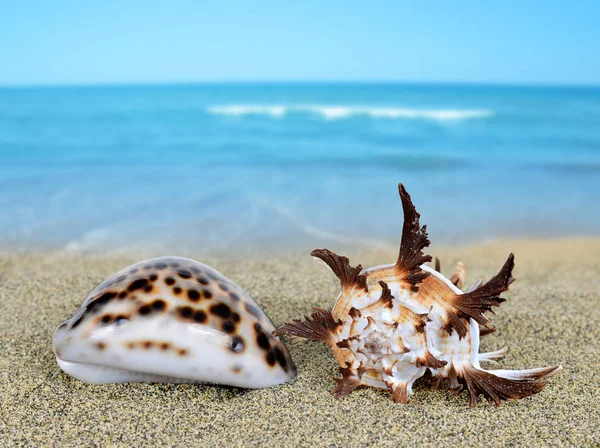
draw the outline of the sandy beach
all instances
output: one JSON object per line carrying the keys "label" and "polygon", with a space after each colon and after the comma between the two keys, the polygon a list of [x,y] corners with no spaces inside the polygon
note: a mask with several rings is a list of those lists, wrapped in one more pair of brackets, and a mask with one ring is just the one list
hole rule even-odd
{"label": "sandy beach", "polygon": [[[340,401],[331,395],[337,368],[328,348],[316,343],[299,342],[289,345],[299,376],[289,384],[260,391],[211,386],[148,384],[90,385],[69,377],[58,368],[50,346],[54,326],[71,316],[89,292],[110,274],[138,260],[137,254],[119,255],[44,252],[0,253],[0,446],[113,445],[243,446],[254,445],[289,446],[396,446],[424,444],[451,446],[596,446],[600,444],[600,258],[600,239],[582,238],[544,241],[505,241],[473,246],[432,248],[431,252],[442,260],[442,272],[449,276],[458,259],[468,268],[467,283],[495,275],[510,251],[516,253],[515,281],[505,302],[491,318],[498,331],[482,339],[482,352],[508,346],[508,354],[498,368],[531,368],[562,364],[564,371],[552,379],[543,392],[518,402],[509,402],[498,408],[481,400],[478,407],[470,410],[466,392],[458,397],[444,389],[434,390],[432,380],[419,380],[408,405],[393,404],[386,392],[361,388]],[[276,325],[310,312],[312,306],[331,307],[338,292],[338,282],[323,264],[316,263],[306,254],[244,259],[204,258],[202,253],[183,253],[216,268],[245,289],[259,303]],[[370,266],[394,261],[395,247],[387,251],[348,253],[353,263]]]}

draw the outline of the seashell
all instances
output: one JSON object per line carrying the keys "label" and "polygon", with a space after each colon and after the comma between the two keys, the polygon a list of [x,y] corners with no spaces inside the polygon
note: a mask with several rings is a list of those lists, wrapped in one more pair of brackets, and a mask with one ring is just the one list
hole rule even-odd
{"label": "seashell", "polygon": [[461,290],[467,270],[461,262],[449,280],[439,272],[439,260],[435,270],[424,264],[433,259],[422,251],[430,244],[425,227],[419,224],[419,217],[405,188],[400,183],[399,191],[404,211],[404,222],[399,256],[396,263],[363,270],[361,266],[351,267],[348,259],[325,249],[314,250],[311,255],[325,262],[339,279],[342,290],[332,310],[317,309],[309,318],[286,323],[276,331],[276,335],[289,335],[323,342],[330,346],[338,363],[341,375],[333,392],[336,397],[343,397],[362,385],[390,391],[394,402],[406,403],[414,382],[429,370],[442,383],[448,384],[450,389],[458,393],[466,386],[470,396],[470,406],[475,406],[480,394],[497,405],[507,399],[519,399],[541,391],[547,379],[561,370],[562,366],[525,370],[485,370],[479,362],[499,359],[506,353],[506,349],[488,353],[479,353],[479,336],[493,331],[485,314],[506,300],[500,297],[513,281],[514,255],[510,255],[499,273],[486,283],[475,283],[465,293]]}
{"label": "seashell", "polygon": [[160,257],[134,264],[113,275],[93,290],[72,318],[58,326],[53,337],[53,349],[60,368],[78,379],[92,383],[109,383],[130,382],[215,383],[248,388],[263,388],[287,382],[295,377],[296,370],[284,344],[271,334],[275,327],[253,299],[235,284],[217,271],[197,261],[178,257]]}

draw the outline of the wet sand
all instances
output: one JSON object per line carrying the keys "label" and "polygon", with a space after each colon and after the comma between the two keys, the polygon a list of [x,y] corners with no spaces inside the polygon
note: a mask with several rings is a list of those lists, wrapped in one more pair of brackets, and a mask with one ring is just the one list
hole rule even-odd
{"label": "wet sand", "polygon": [[[455,262],[461,259],[468,268],[467,283],[494,275],[512,250],[516,256],[515,281],[504,303],[491,318],[498,331],[482,339],[482,352],[508,346],[509,353],[497,368],[529,368],[563,364],[564,371],[552,379],[544,392],[517,402],[509,402],[498,408],[481,400],[478,407],[470,410],[466,392],[458,397],[444,389],[434,390],[432,380],[419,380],[407,406],[393,403],[386,392],[361,388],[340,401],[331,395],[337,368],[328,348],[318,343],[296,342],[290,346],[299,374],[291,383],[265,390],[247,390],[210,386],[150,384],[89,385],[65,375],[58,367],[51,349],[51,335],[56,325],[71,315],[89,292],[109,274],[139,259],[136,255],[45,253],[0,253],[0,446],[25,445],[135,446],[150,445],[246,446],[251,445],[292,446],[357,446],[372,443],[382,447],[421,444],[479,446],[599,446],[600,440],[600,239],[569,239],[547,241],[506,241],[469,247],[433,248],[430,252],[442,260],[442,272],[450,276]],[[312,306],[331,307],[338,292],[338,282],[326,267],[304,254],[249,260],[204,259],[200,252],[185,254],[213,266],[244,288],[263,308],[276,325],[310,312]],[[350,253],[352,264],[375,265],[394,261],[395,248],[386,251]]]}

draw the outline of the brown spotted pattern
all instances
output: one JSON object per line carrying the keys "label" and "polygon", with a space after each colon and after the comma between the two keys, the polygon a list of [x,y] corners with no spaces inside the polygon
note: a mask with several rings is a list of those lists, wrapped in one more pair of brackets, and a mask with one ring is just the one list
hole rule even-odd
{"label": "brown spotted pattern", "polygon": [[[91,329],[102,326],[127,325],[139,319],[149,319],[161,316],[171,316],[183,324],[196,325],[205,325],[228,336],[229,345],[225,348],[231,353],[240,354],[252,350],[260,354],[269,368],[279,368],[286,372],[294,368],[286,348],[278,338],[271,336],[275,328],[251,297],[231,281],[213,269],[193,260],[176,257],[161,257],[135,264],[113,275],[96,288],[83,303],[80,309],[68,323],[68,329],[73,330],[81,326]],[[145,349],[176,353],[182,356],[193,356],[193,350],[175,346],[169,341],[161,341],[158,334],[156,340],[134,340],[124,343],[127,348],[133,350]],[[97,343],[97,350],[106,349],[105,343]],[[240,372],[244,369],[238,366],[235,370]]]}
{"label": "brown spotted pattern", "polygon": [[185,356],[189,354],[188,348],[179,347],[167,341],[149,340],[134,340],[126,343],[123,345],[129,350],[157,350],[161,352],[172,352],[180,356]]}

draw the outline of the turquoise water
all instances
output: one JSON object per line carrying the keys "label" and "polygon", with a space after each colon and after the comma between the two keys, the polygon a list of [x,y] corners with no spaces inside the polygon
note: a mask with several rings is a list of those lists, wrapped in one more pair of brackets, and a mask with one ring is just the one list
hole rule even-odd
{"label": "turquoise water", "polygon": [[147,248],[172,251],[191,248],[233,251],[239,248],[285,249],[348,244],[371,245],[397,244],[402,222],[396,184],[403,181],[436,242],[461,244],[502,237],[600,235],[600,88],[543,88],[468,86],[255,84],[251,85],[208,85],[0,89],[0,247],[46,247],[76,250]]}

